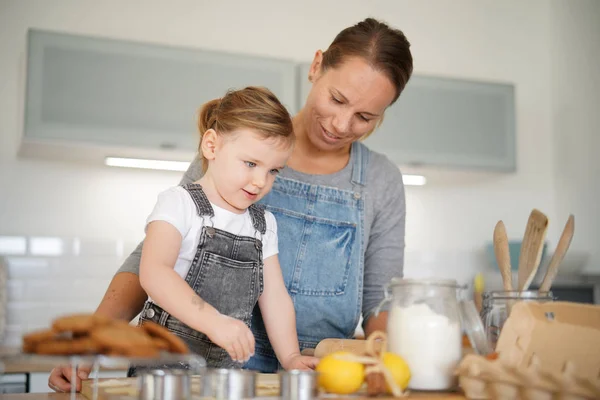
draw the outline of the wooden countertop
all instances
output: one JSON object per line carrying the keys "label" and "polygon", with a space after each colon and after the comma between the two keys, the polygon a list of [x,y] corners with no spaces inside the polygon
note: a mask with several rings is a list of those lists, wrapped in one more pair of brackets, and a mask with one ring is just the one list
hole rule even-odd
{"label": "wooden countertop", "polygon": [[[70,393],[32,393],[30,394],[10,394],[0,395],[0,399],[5,400],[70,400]],[[416,392],[412,391],[407,397],[401,399],[441,400],[466,400],[465,396],[461,393],[449,392]],[[109,394],[104,392],[105,389],[114,390],[110,395],[118,395],[119,390],[128,386],[122,386],[124,382],[135,383],[135,378],[120,378],[118,379],[111,379],[110,382],[119,381],[117,385],[103,386],[98,393],[98,400],[104,400],[109,398]],[[91,384],[93,380],[84,381],[83,392],[76,395],[75,400],[92,400],[92,389]],[[276,380],[276,374],[259,374],[258,383],[269,384]],[[371,400],[376,399],[363,396],[352,395],[352,400]],[[271,393],[261,393],[260,387],[257,391],[257,396],[263,397],[270,396],[275,396]],[[377,397],[376,400],[397,400],[392,397]],[[101,379],[99,380],[108,383],[109,379]]]}
{"label": "wooden countertop", "polygon": [[[70,394],[66,393],[32,393],[28,394],[4,394],[0,395],[0,399],[5,400],[70,400]],[[77,400],[88,400],[81,394],[77,394],[75,398]]]}
{"label": "wooden countertop", "polygon": [[[136,378],[119,378],[115,379],[99,379],[98,396],[98,400],[110,400],[111,395],[125,395],[137,397],[137,383]],[[261,398],[275,396],[279,393],[279,379],[277,374],[258,374],[256,395]],[[466,398],[462,393],[452,392],[417,392],[411,391],[407,397],[403,397],[403,399],[420,399],[443,400],[465,400]],[[93,380],[88,380],[83,382],[82,394],[86,400],[92,400],[93,386]],[[198,395],[200,391],[200,384],[199,377],[193,377],[191,386],[192,392],[192,396]],[[351,395],[353,400],[374,400],[364,395],[360,397],[360,393]],[[378,400],[396,399],[393,397],[377,397]]]}
{"label": "wooden countertop", "polygon": [[[1,400],[70,400],[70,394],[66,393],[33,393],[31,394],[8,394],[0,395]],[[433,394],[423,393],[413,393],[402,399],[445,400],[465,400],[466,398],[462,395],[450,393],[437,393]],[[353,400],[371,400],[375,399],[380,400],[396,400],[394,397],[379,397],[375,398],[359,397],[352,397]],[[90,400],[82,394],[77,394],[75,398],[77,400]]]}
{"label": "wooden countertop", "polygon": [[[70,394],[66,393],[32,393],[30,394],[8,394],[0,395],[1,400],[70,400]],[[408,397],[404,397],[401,399],[443,400],[465,400],[466,398],[462,395],[455,393],[415,393],[410,394]],[[362,397],[357,397],[353,396],[352,400],[371,400],[375,399],[380,400],[397,400],[392,397],[378,397],[374,398]],[[77,394],[75,398],[77,400],[90,400],[82,394]]]}
{"label": "wooden countertop", "polygon": [[[56,357],[53,361],[52,357],[46,358],[43,356],[32,354],[22,354],[19,349],[14,348],[0,347],[0,373],[10,374],[25,373],[48,373],[56,366],[60,364],[69,364],[68,356],[60,357]],[[124,372],[127,368],[114,368],[103,367],[100,371],[118,371],[123,370]]]}

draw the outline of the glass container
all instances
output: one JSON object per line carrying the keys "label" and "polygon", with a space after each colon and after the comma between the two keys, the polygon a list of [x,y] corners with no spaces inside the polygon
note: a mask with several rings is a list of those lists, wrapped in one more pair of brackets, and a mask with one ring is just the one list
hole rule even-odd
{"label": "glass container", "polygon": [[454,370],[462,356],[462,337],[461,320],[458,299],[458,292],[461,288],[455,280],[411,279],[394,279],[385,288],[385,302],[391,302],[388,318],[388,350],[401,356],[407,363],[411,371],[411,377],[408,388],[415,390],[448,390],[456,385]]}
{"label": "glass container", "polygon": [[492,291],[483,293],[483,302],[481,315],[488,340],[493,349],[495,349],[499,336],[504,324],[510,313],[510,310],[515,303],[521,301],[536,301],[540,302],[555,301],[552,292],[542,292],[531,290],[529,291]]}

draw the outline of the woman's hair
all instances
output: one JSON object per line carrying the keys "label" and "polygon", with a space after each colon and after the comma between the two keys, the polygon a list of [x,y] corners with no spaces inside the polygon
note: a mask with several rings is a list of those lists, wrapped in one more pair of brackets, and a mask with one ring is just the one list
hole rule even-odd
{"label": "woman's hair", "polygon": [[322,68],[323,72],[330,68],[336,68],[350,57],[360,57],[370,64],[374,69],[381,72],[387,76],[396,88],[396,95],[393,100],[392,104],[397,100],[409,80],[413,70],[413,61],[410,49],[410,44],[402,31],[391,28],[386,24],[372,18],[368,18],[353,26],[346,28],[339,33],[329,47],[323,54]]}
{"label": "woman's hair", "polygon": [[[239,129],[251,129],[256,131],[266,139],[271,138],[280,139],[283,145],[291,146],[295,138],[290,114],[271,91],[262,87],[247,87],[240,90],[229,90],[223,98],[215,99],[204,104],[199,112],[198,126],[201,137],[208,129],[213,129],[220,135],[225,135]],[[203,158],[203,171],[207,170],[208,164],[207,160]],[[199,148],[199,155],[203,154]]]}

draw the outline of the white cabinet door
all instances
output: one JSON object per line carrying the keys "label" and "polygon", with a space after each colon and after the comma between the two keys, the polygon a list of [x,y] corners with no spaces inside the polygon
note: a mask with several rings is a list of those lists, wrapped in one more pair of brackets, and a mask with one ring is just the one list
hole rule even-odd
{"label": "white cabinet door", "polygon": [[181,151],[194,153],[197,148],[199,136],[196,125],[197,111],[206,101],[223,96],[228,89],[249,86],[266,86],[275,93],[291,112],[296,112],[296,64],[290,61],[185,48],[171,47],[34,30],[30,30],[28,41],[27,86],[24,141],[77,144],[159,150],[165,153]]}
{"label": "white cabinet door", "polygon": [[[372,149],[385,154],[398,165],[431,166],[485,170],[512,171],[516,170],[515,157],[515,116],[514,89],[513,85],[425,76],[413,75],[397,102],[386,111],[384,121],[380,128],[364,142]],[[301,83],[300,100],[304,101],[310,89],[310,84],[306,78],[309,65],[304,63],[300,69]]]}

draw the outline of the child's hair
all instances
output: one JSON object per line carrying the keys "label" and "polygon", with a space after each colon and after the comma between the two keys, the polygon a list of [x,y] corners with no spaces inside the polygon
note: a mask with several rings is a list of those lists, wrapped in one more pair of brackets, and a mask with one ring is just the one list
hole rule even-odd
{"label": "child's hair", "polygon": [[[223,98],[215,99],[204,104],[199,112],[198,126],[201,137],[209,129],[215,130],[220,136],[242,128],[255,130],[265,138],[276,138],[281,139],[282,145],[291,146],[295,138],[290,114],[271,91],[263,87],[247,87],[240,90],[229,90]],[[203,171],[206,172],[209,162],[203,158]],[[199,149],[200,156],[202,153],[200,147]]]}

